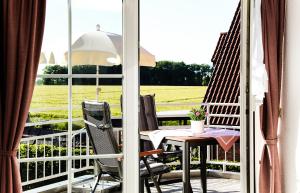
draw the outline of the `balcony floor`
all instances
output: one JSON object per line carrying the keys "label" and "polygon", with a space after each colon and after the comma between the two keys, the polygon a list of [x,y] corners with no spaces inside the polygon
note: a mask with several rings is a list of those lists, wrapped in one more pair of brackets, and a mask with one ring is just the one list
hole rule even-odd
{"label": "balcony floor", "polygon": [[[231,179],[217,178],[209,177],[208,180],[208,189],[207,193],[240,193],[240,181],[235,179]],[[163,193],[182,193],[182,183],[173,183],[175,184],[166,185],[162,185],[160,186],[162,190]],[[202,193],[201,185],[200,183],[200,179],[198,178],[194,178],[191,180],[192,184],[193,192],[196,193]],[[151,187],[151,192],[153,193],[157,193],[155,187]],[[120,191],[111,191],[114,193],[123,193]],[[146,193],[146,189],[144,192]]]}
{"label": "balcony floor", "polygon": [[[208,189],[207,193],[240,193],[240,180],[234,179],[229,179],[212,177],[208,177]],[[175,184],[164,185],[159,186],[161,187],[163,193],[182,193],[182,183],[173,183]],[[191,179],[193,191],[195,193],[202,193],[201,185],[200,180],[199,178],[193,178]],[[96,193],[109,193],[107,192],[116,193],[122,193],[122,191],[112,191],[114,190],[108,191],[107,189],[103,191],[101,187],[101,181],[97,188]],[[86,193],[91,191],[91,189],[90,188],[76,188],[71,192],[78,193]],[[84,182],[85,186],[83,187],[91,187],[94,182],[94,181],[91,180]],[[151,187],[151,192],[153,193],[157,193],[156,189],[153,187]],[[66,193],[66,191],[60,191],[58,192],[65,193]],[[52,192],[57,192],[55,191],[49,191]],[[82,185],[78,186],[82,187]],[[146,189],[144,192],[146,193]]]}
{"label": "balcony floor", "polygon": [[[208,193],[240,193],[240,181],[235,179],[214,178],[208,178]],[[182,183],[174,183],[176,184],[165,185],[161,186],[162,191],[165,193],[182,193]],[[199,178],[194,178],[191,180],[192,184],[193,192],[196,193],[202,193],[201,185],[200,180]],[[155,188],[151,188],[151,192],[156,193],[156,189]]]}

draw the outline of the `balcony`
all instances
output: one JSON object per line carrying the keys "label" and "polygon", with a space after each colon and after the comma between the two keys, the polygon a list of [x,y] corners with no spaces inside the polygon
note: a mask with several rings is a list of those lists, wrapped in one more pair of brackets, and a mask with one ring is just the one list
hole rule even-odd
{"label": "balcony", "polygon": [[[65,192],[67,188],[68,182],[67,178],[68,172],[68,131],[59,133],[26,137],[22,138],[18,152],[23,189],[25,193],[48,192]],[[240,192],[239,173],[239,144],[235,144],[231,150],[227,153],[223,151],[217,146],[207,146],[208,182],[208,192],[213,193]],[[84,128],[72,132],[72,156],[74,156],[72,163],[72,176],[73,174],[72,184],[73,192],[90,192],[95,182],[94,173],[96,173],[98,168],[94,166],[93,153],[86,130]],[[191,183],[194,192],[202,192],[199,176],[200,172],[198,165],[200,160],[200,152],[199,148],[191,148],[191,174],[192,178]],[[213,114],[209,112],[213,106],[232,106],[236,107],[240,104],[220,103],[206,103],[206,109],[208,114],[206,127],[215,127],[239,130],[239,126],[221,125],[214,125],[210,124],[210,120],[214,117],[231,118],[238,118],[240,115],[226,114]],[[112,180],[106,175],[100,182],[96,192],[104,192],[109,189],[113,192],[120,192],[117,187],[119,187],[119,183],[110,181]],[[182,182],[161,186],[163,192],[182,192]],[[175,169],[179,162],[169,163],[174,169],[172,172],[164,176],[164,178],[177,178],[182,176],[182,171]],[[174,119],[178,121],[178,124],[186,124],[186,117],[179,117],[177,113],[180,111],[174,111]],[[161,117],[161,121],[172,120],[169,112],[167,113],[160,113]],[[117,138],[121,141],[122,137],[122,128],[115,128],[114,131]],[[31,126],[34,124],[28,123],[27,126]],[[154,187],[151,192],[156,192]],[[166,114],[168,114],[168,119],[166,119]]]}

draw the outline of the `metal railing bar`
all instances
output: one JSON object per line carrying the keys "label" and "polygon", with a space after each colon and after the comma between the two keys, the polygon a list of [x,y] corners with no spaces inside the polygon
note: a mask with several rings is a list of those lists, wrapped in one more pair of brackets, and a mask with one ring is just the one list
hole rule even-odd
{"label": "metal railing bar", "polygon": [[[63,107],[48,107],[36,108],[32,108],[31,107],[30,112],[36,112],[34,113],[39,112],[51,111],[66,110],[67,112],[68,108],[67,106]],[[79,105],[74,105],[72,109],[75,110],[80,110],[82,107]],[[111,104],[110,106],[111,108],[116,107],[120,107],[120,104]]]}
{"label": "metal railing bar", "polygon": [[[240,106],[238,105],[230,105],[233,104],[239,104],[237,103],[199,103],[195,102],[193,103],[156,103],[156,106],[183,106],[202,105],[206,106],[219,104],[219,106]],[[49,111],[62,110],[66,110],[69,108],[66,106],[64,107],[52,107],[36,108],[32,108],[31,107],[30,112],[38,112]],[[73,105],[73,110],[77,110],[83,108],[79,105]],[[110,104],[110,107],[120,107],[120,104]]]}
{"label": "metal railing bar", "polygon": [[[35,122],[26,123],[25,126],[26,127],[36,126],[43,125],[55,124],[60,123],[68,122],[68,119],[59,119],[57,120],[49,120],[45,121]],[[81,118],[73,118],[73,122],[77,121],[81,121],[83,119]]]}
{"label": "metal railing bar", "polygon": [[207,116],[212,117],[219,117],[234,118],[239,118],[240,116],[241,115],[227,114],[210,114]]}
{"label": "metal railing bar", "polygon": [[229,129],[238,129],[239,131],[240,127],[241,126],[234,126],[220,125],[213,125],[207,126],[209,125],[204,125],[205,128],[209,128],[207,127],[214,128],[222,128],[226,129],[224,128]]}
{"label": "metal railing bar", "polygon": [[220,165],[233,166],[240,166],[240,163],[239,162],[235,162],[221,161],[207,161],[208,164]]}
{"label": "metal railing bar", "polygon": [[21,163],[31,162],[38,161],[52,161],[72,160],[89,159],[101,159],[118,158],[122,158],[123,156],[123,154],[104,154],[102,155],[91,155],[67,156],[49,157],[44,157],[46,158],[41,157],[35,158],[25,158],[18,160]]}
{"label": "metal railing bar", "polygon": [[[22,186],[24,186],[35,183],[43,181],[48,180],[59,177],[67,175],[67,172],[61,172],[63,173],[56,174],[49,176],[47,176],[43,178],[39,178],[37,179],[24,182],[22,182]],[[73,168],[74,172],[78,172],[86,170],[94,169],[94,167],[93,166],[89,166],[87,167],[86,167],[78,169],[74,169]]]}
{"label": "metal railing bar", "polygon": [[240,106],[240,103],[201,103],[201,105],[206,106],[208,105],[213,106]]}
{"label": "metal railing bar", "polygon": [[65,79],[70,78],[123,78],[123,75],[121,74],[40,74],[36,76],[39,78],[67,78]]}

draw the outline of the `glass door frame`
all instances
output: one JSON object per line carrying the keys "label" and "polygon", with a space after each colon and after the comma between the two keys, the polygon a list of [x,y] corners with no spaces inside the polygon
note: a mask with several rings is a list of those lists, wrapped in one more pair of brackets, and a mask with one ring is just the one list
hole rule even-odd
{"label": "glass door frame", "polygon": [[140,84],[139,79],[139,0],[123,0],[123,102],[123,147],[123,153],[124,157],[123,162],[123,192],[130,192],[135,193],[139,192],[139,176],[139,139],[140,141],[139,132],[139,123],[138,119],[139,109],[139,97],[140,93],[139,88]]}
{"label": "glass door frame", "polygon": [[[138,125],[139,99],[139,89],[140,84],[139,79],[139,0],[123,0],[123,50],[123,136],[123,192],[131,192],[135,193],[139,192],[140,185],[139,180],[139,129]],[[251,143],[249,135],[252,121],[249,109],[252,103],[250,89],[250,77],[251,72],[250,63],[250,16],[251,4],[250,0],[242,0],[241,35],[241,50],[240,97],[241,141],[241,192],[246,193],[251,193],[250,189],[251,173],[249,161],[251,149],[250,143]],[[72,185],[72,171],[71,164],[74,157],[70,151],[68,151],[68,177],[69,181],[68,186],[68,193],[71,193]],[[71,0],[68,0],[69,34],[69,50],[71,50],[72,19]],[[68,75],[69,77],[69,95],[72,95],[72,78],[71,55],[69,55]],[[72,132],[72,97],[69,96],[69,126],[68,131],[70,137]],[[71,140],[67,146],[72,147]],[[92,156],[95,158],[98,156]]]}
{"label": "glass door frame", "polygon": [[253,98],[251,92],[251,58],[250,35],[251,9],[251,0],[241,0],[241,42],[240,49],[241,53],[240,64],[240,123],[241,130],[240,131],[240,164],[241,162],[240,171],[240,189],[242,193],[250,193],[254,192],[254,180],[253,169],[251,166],[250,161],[252,154],[253,150],[251,149],[252,145],[251,136],[253,125],[253,119],[251,109],[254,103]]}
{"label": "glass door frame", "polygon": [[[138,156],[139,148],[138,110],[139,98],[139,64],[138,66],[139,52],[139,0],[123,0],[123,54],[123,73],[124,99],[123,99],[125,111],[124,120],[124,147],[124,181],[123,192],[139,192],[139,160]],[[250,167],[250,160],[253,150],[251,149],[250,130],[252,130],[253,120],[251,117],[250,108],[252,106],[253,102],[250,89],[251,79],[250,56],[250,31],[251,9],[251,0],[241,0],[241,48],[240,95],[240,102],[241,138],[240,142],[241,154],[241,193],[248,193],[253,192],[253,182],[254,178],[251,178],[254,169]],[[130,114],[128,111],[130,108]]]}

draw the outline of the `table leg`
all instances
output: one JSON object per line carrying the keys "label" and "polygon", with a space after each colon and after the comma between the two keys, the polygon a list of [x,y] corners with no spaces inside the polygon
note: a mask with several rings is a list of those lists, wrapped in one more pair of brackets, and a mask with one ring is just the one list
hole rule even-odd
{"label": "table leg", "polygon": [[201,176],[201,181],[203,193],[207,193],[207,174],[206,165],[207,153],[207,149],[206,145],[201,145],[200,148],[200,156],[201,156],[200,160],[201,164],[200,162]]}
{"label": "table leg", "polygon": [[193,192],[190,184],[190,146],[189,142],[184,142],[183,145],[183,156],[182,160],[183,160],[182,166],[183,174],[183,192],[186,193],[191,193]]}

